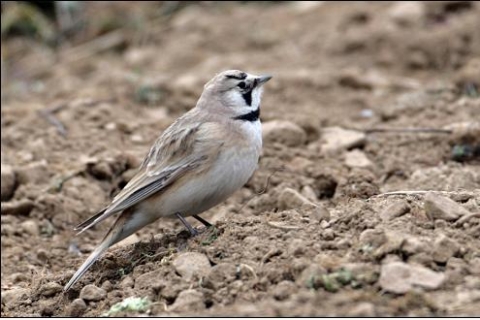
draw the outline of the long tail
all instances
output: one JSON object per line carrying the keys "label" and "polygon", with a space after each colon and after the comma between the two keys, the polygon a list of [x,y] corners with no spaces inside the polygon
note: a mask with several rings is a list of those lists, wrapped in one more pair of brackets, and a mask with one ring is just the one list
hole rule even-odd
{"label": "long tail", "polygon": [[136,228],[130,228],[125,226],[126,222],[129,222],[132,215],[132,211],[124,211],[118,218],[105,237],[101,243],[90,255],[87,259],[75,273],[73,276],[65,286],[63,290],[65,292],[69,290],[85,273],[106,250],[114,244],[124,239],[129,236],[138,229]]}

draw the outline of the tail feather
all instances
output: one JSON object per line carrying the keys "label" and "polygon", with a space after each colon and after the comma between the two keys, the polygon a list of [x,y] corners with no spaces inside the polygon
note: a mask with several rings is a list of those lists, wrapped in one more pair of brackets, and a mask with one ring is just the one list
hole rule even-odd
{"label": "tail feather", "polygon": [[73,276],[65,286],[63,290],[65,292],[69,290],[85,273],[103,253],[110,247],[110,243],[106,241],[104,241],[96,248],[82,265],[75,273]]}
{"label": "tail feather", "polygon": [[148,220],[134,219],[133,211],[127,210],[120,215],[101,243],[90,255],[65,286],[63,290],[68,291],[85,273],[106,250],[113,245],[129,236],[142,227],[148,222]]}

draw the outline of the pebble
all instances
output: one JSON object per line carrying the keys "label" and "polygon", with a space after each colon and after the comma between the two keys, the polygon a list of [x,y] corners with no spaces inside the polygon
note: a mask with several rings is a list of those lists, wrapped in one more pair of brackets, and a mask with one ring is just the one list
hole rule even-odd
{"label": "pebble", "polygon": [[401,249],[402,253],[403,253],[409,256],[424,252],[428,252],[430,250],[430,246],[428,243],[417,237],[411,236],[407,236],[409,237],[406,237],[404,242],[402,245]]}
{"label": "pebble", "polygon": [[354,306],[347,312],[347,316],[350,317],[375,317],[375,307],[372,303],[366,302],[361,302]]}
{"label": "pebble", "polygon": [[5,306],[9,308],[16,308],[21,305],[23,304],[27,304],[31,303],[31,292],[29,289],[21,288],[17,288],[11,290],[3,291],[3,289],[1,293],[2,309],[3,311],[3,306]]}
{"label": "pebble", "polygon": [[238,270],[236,265],[232,263],[220,263],[210,269],[210,271],[205,278],[204,284],[206,288],[214,289],[217,290],[236,280],[238,274],[237,270]]}
{"label": "pebble", "polygon": [[281,210],[298,209],[302,209],[309,213],[317,222],[326,221],[330,220],[330,213],[326,207],[320,203],[315,203],[311,201],[305,197],[295,190],[290,188],[285,188],[280,194],[278,198],[278,205]]}
{"label": "pebble", "polygon": [[406,293],[416,287],[420,287],[426,289],[436,289],[441,286],[445,279],[445,275],[442,273],[438,273],[422,266],[411,265],[401,262],[392,262],[383,265],[381,268],[379,283],[382,289],[389,292],[400,294]]}
{"label": "pebble", "polygon": [[477,258],[473,258],[469,263],[469,270],[471,274],[475,275],[480,276],[480,257],[475,257]]}
{"label": "pebble", "polygon": [[338,127],[327,127],[322,130],[321,140],[322,139],[321,151],[326,153],[335,152],[342,150],[350,149],[355,147],[359,147],[364,145],[366,141],[366,137],[365,133],[358,131],[353,130],[349,130]]}
{"label": "pebble", "polygon": [[42,160],[40,161],[34,162],[22,167],[17,168],[16,170],[17,184],[34,184],[38,185],[48,183],[50,177],[48,173],[48,164],[46,160]]}
{"label": "pebble", "polygon": [[2,164],[1,167],[1,184],[0,188],[1,192],[1,201],[7,201],[11,199],[15,191],[16,187],[16,176],[14,171],[12,167],[11,166]]}
{"label": "pebble", "polygon": [[327,271],[318,264],[312,264],[305,268],[296,280],[297,285],[301,287],[305,287],[311,289],[316,289],[321,287],[323,282],[322,281],[323,276],[327,275]]}
{"label": "pebble", "polygon": [[328,228],[329,229],[325,229],[321,234],[321,236],[324,240],[329,241],[334,240],[336,235],[335,236],[335,232],[332,229]]}
{"label": "pebble", "polygon": [[368,246],[373,248],[377,248],[381,246],[388,241],[384,231],[382,230],[372,229],[368,229],[363,231],[360,235],[359,241],[361,246]]}
{"label": "pebble", "polygon": [[415,1],[403,1],[399,2],[395,2],[392,6],[387,13],[392,20],[399,25],[412,25],[420,21],[424,15],[425,11],[423,3]]}
{"label": "pebble", "polygon": [[206,307],[204,301],[204,294],[194,289],[185,290],[180,292],[174,303],[169,310],[176,312],[180,311],[197,312],[205,309]]}
{"label": "pebble", "polygon": [[471,213],[466,209],[454,201],[446,197],[438,195],[432,192],[426,194],[424,201],[424,208],[427,215],[431,220],[440,219],[448,221],[452,221],[457,220],[461,216]]}
{"label": "pebble", "polygon": [[20,224],[20,228],[26,233],[32,236],[38,236],[40,231],[39,228],[38,223],[34,220],[26,220]]}
{"label": "pebble", "polygon": [[55,301],[49,300],[40,300],[38,304],[38,308],[40,312],[41,316],[45,317],[49,317],[53,316],[57,307],[57,303]]}
{"label": "pebble", "polygon": [[457,254],[460,250],[459,244],[455,241],[442,234],[438,237],[434,243],[433,254],[433,261],[441,263],[445,263],[452,257]]}
{"label": "pebble", "polygon": [[78,317],[82,316],[85,312],[87,308],[87,306],[84,300],[79,298],[78,298],[74,300],[73,300],[68,309],[68,312],[69,316],[74,317]]}
{"label": "pebble", "polygon": [[400,200],[392,203],[383,210],[380,214],[380,218],[384,221],[390,221],[399,217],[402,216],[410,211],[410,206],[406,200]]}
{"label": "pebble", "polygon": [[278,199],[279,203],[279,208],[282,210],[295,209],[302,208],[306,209],[307,208],[315,208],[316,204],[312,202],[295,190],[290,188],[285,188],[280,194]]}
{"label": "pebble", "polygon": [[158,291],[162,289],[166,286],[166,282],[159,271],[153,271],[143,274],[136,278],[135,283],[135,289],[141,289],[150,288],[154,290],[154,291]]}
{"label": "pebble", "polygon": [[120,287],[124,290],[129,288],[133,288],[135,283],[131,275],[126,275],[128,276],[124,277],[120,283]]}
{"label": "pebble", "polygon": [[32,201],[27,199],[22,199],[22,200],[6,202],[2,202],[1,205],[1,215],[21,215],[28,216],[34,207],[34,205]]}
{"label": "pebble", "polygon": [[80,293],[80,298],[86,301],[98,301],[102,300],[107,296],[107,292],[105,290],[98,287],[92,284],[89,284],[82,289]]}
{"label": "pebble", "polygon": [[363,151],[357,149],[353,149],[355,150],[350,151],[345,154],[345,163],[348,167],[353,168],[365,168],[372,167],[373,163],[371,162]]}
{"label": "pebble", "polygon": [[173,265],[177,273],[181,275],[186,281],[190,281],[195,275],[200,277],[206,275],[210,271],[211,267],[210,263],[207,256],[203,254],[196,252],[187,252],[181,254],[177,256],[173,262]]}
{"label": "pebble", "polygon": [[289,121],[279,120],[274,120],[262,124],[262,135],[264,143],[267,144],[275,143],[275,142],[283,144],[289,147],[301,146],[305,143],[307,139],[307,135],[305,131],[298,125]]}
{"label": "pebble", "polygon": [[313,188],[311,186],[307,185],[303,187],[301,191],[301,194],[309,200],[313,202],[315,202],[317,201],[317,197],[315,192]]}
{"label": "pebble", "polygon": [[48,297],[54,296],[56,294],[62,291],[62,286],[59,284],[55,282],[50,282],[45,284],[40,287],[40,292],[43,296]]}
{"label": "pebble", "polygon": [[272,293],[273,296],[275,300],[281,301],[285,300],[298,291],[295,283],[291,281],[284,280],[279,283],[273,288]]}

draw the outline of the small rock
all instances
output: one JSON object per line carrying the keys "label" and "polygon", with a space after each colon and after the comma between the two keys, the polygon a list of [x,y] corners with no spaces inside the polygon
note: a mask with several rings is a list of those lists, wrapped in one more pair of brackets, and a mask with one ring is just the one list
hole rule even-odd
{"label": "small rock", "polygon": [[329,229],[325,229],[321,234],[322,239],[327,240],[325,241],[330,241],[335,239],[335,233],[332,229],[328,228]]}
{"label": "small rock", "polygon": [[236,280],[238,274],[236,265],[232,263],[220,263],[215,266],[211,268],[205,279],[204,283],[205,287],[217,290]]}
{"label": "small rock", "polygon": [[480,276],[480,257],[475,257],[477,258],[473,258],[469,263],[469,270],[471,274],[478,276]]}
{"label": "small rock", "polygon": [[257,215],[262,214],[263,212],[275,207],[275,199],[268,194],[264,193],[252,199],[248,204],[248,205],[254,209],[253,215]]}
{"label": "small rock", "polygon": [[2,202],[1,205],[1,215],[21,215],[28,216],[33,208],[34,208],[34,205],[32,201],[27,199],[22,199],[22,200],[7,202],[6,203]]}
{"label": "small rock", "polygon": [[181,275],[186,281],[190,281],[194,276],[200,277],[206,275],[210,271],[211,267],[210,263],[207,256],[203,254],[196,252],[187,252],[181,254],[174,259],[173,265],[177,273]]}
{"label": "small rock", "polygon": [[345,154],[345,163],[348,167],[353,168],[357,167],[358,168],[363,168],[372,167],[373,165],[372,163],[365,154],[365,153],[359,150],[355,149],[351,151],[350,151]]}
{"label": "small rock", "polygon": [[26,233],[32,236],[38,236],[39,234],[39,228],[38,223],[34,220],[26,220],[20,224],[21,229]]}
{"label": "small rock", "polygon": [[193,312],[197,312],[205,309],[206,307],[204,301],[204,296],[202,292],[192,289],[180,292],[170,310],[175,312],[184,311]]}
{"label": "small rock", "polygon": [[130,140],[133,142],[143,142],[145,140],[142,135],[136,134],[134,134],[130,136]]}
{"label": "small rock", "polygon": [[327,271],[318,264],[312,264],[304,269],[296,280],[297,285],[311,289],[316,289],[320,288],[323,284],[322,277],[327,274]]}
{"label": "small rock", "polygon": [[328,153],[363,146],[366,141],[366,137],[365,133],[359,131],[349,130],[338,127],[329,127],[323,129],[321,138],[323,142],[322,141],[321,151]]}
{"label": "small rock", "polygon": [[285,300],[298,291],[296,286],[294,282],[285,280],[276,285],[272,291],[272,294],[275,300],[281,301]]}
{"label": "small rock", "polygon": [[80,298],[86,301],[98,301],[102,300],[107,296],[107,292],[105,290],[98,287],[92,284],[89,284],[82,289],[80,293]]}
{"label": "small rock", "polygon": [[72,301],[72,302],[68,308],[68,314],[73,317],[78,317],[82,316],[85,312],[87,308],[87,306],[84,300],[79,298],[76,299]]}
{"label": "small rock", "polygon": [[11,290],[3,291],[3,289],[1,293],[2,309],[3,311],[3,305],[9,308],[18,308],[19,306],[31,303],[31,292],[29,289],[21,288],[17,288]]}
{"label": "small rock", "polygon": [[316,194],[314,190],[311,186],[307,185],[302,188],[301,193],[304,196],[309,200],[313,202],[315,202],[318,200]]}
{"label": "small rock", "polygon": [[[11,166],[2,164],[1,167],[1,192],[0,197],[1,195],[1,201],[7,201],[11,199],[15,191],[16,187],[16,176],[14,171],[12,167]],[[2,211],[3,213],[3,208]]]}
{"label": "small rock", "polygon": [[279,196],[278,201],[279,201],[278,205],[281,210],[296,209],[302,208],[305,209],[315,208],[316,204],[312,202],[295,190],[290,188],[285,188]]}
{"label": "small rock", "polygon": [[289,243],[288,248],[288,255],[293,257],[297,257],[302,256],[305,254],[305,250],[306,250],[304,241],[300,239],[294,239]]}
{"label": "small rock", "polygon": [[415,1],[403,1],[399,2],[395,2],[389,10],[388,14],[393,21],[400,25],[413,25],[419,22],[424,15],[425,12],[423,3]]}
{"label": "small rock", "polygon": [[112,283],[108,280],[107,280],[103,282],[101,288],[105,290],[107,292],[109,292],[113,290],[113,288],[114,288]]}
{"label": "small rock", "polygon": [[370,171],[366,169],[358,168],[352,168],[351,172],[348,174],[348,178],[339,183],[336,194],[340,196],[344,196],[352,198],[359,198],[366,199],[371,197],[381,192],[379,187],[378,180],[374,174]]}
{"label": "small rock", "polygon": [[56,294],[62,291],[62,286],[59,284],[55,282],[50,282],[45,284],[40,287],[40,292],[43,296],[48,297],[54,296]]}
{"label": "small rock", "polygon": [[276,142],[281,143],[287,146],[292,147],[299,146],[305,144],[307,139],[307,135],[303,129],[299,126],[294,123],[288,121],[278,120],[274,120],[262,124],[262,136],[265,144],[270,144]]}
{"label": "small rock", "polygon": [[449,238],[444,235],[440,235],[437,239],[434,244],[433,255],[433,260],[440,263],[446,263],[449,259],[455,255],[460,251],[460,247],[457,242]]}
{"label": "small rock", "polygon": [[410,207],[407,201],[403,200],[399,200],[399,201],[394,202],[385,208],[380,214],[380,218],[384,221],[389,221],[399,217],[409,212],[410,211]]}
{"label": "small rock", "polygon": [[41,316],[45,317],[49,317],[53,316],[58,305],[55,301],[49,300],[40,300],[37,307],[40,311]]}
{"label": "small rock", "polygon": [[406,293],[416,286],[426,289],[436,289],[441,286],[445,279],[444,274],[435,272],[427,268],[421,266],[411,265],[401,262],[392,262],[382,265],[379,283],[383,290],[394,293],[401,294]]}
{"label": "small rock", "polygon": [[50,176],[48,168],[48,164],[46,160],[41,160],[43,161],[34,162],[22,167],[16,168],[16,175],[18,184],[34,184],[38,185],[41,184],[48,183]]}
{"label": "small rock", "polygon": [[348,317],[375,317],[375,307],[372,303],[366,302],[361,302],[350,309],[347,314]]}
{"label": "small rock", "polygon": [[406,237],[404,242],[401,248],[401,251],[405,254],[409,256],[417,254],[424,252],[429,252],[430,250],[430,245],[426,242],[419,238],[410,235]]}
{"label": "small rock", "polygon": [[135,234],[134,234],[112,246],[112,249],[123,247],[127,246],[132,245],[140,241],[140,238]]}
{"label": "small rock", "polygon": [[434,229],[443,229],[447,227],[448,225],[448,223],[444,220],[442,220],[438,219],[434,221]]}
{"label": "small rock", "polygon": [[330,214],[323,204],[318,203],[314,203],[305,197],[295,190],[290,188],[285,188],[281,193],[278,198],[278,205],[281,210],[298,209],[304,210],[310,214],[315,220],[319,222],[324,220],[328,221],[330,218]]}
{"label": "small rock", "polygon": [[361,246],[368,246],[374,249],[378,248],[388,241],[384,231],[382,230],[372,229],[368,229],[363,231],[360,235],[359,241]]}
{"label": "small rock", "polygon": [[113,170],[110,165],[110,164],[105,161],[99,161],[97,162],[91,163],[87,163],[87,170],[91,175],[100,180],[105,180],[112,179],[114,174]]}
{"label": "small rock", "polygon": [[157,292],[164,288],[167,285],[162,275],[159,271],[153,271],[143,274],[136,278],[135,283],[135,289],[141,289],[150,288]]}
{"label": "small rock", "polygon": [[315,208],[309,209],[308,211],[313,219],[318,222],[327,221],[331,220],[330,219],[330,213],[326,207],[322,204],[321,203],[317,203]]}
{"label": "small rock", "polygon": [[408,260],[409,263],[412,263],[420,265],[429,266],[433,263],[433,259],[431,253],[429,252],[421,252],[414,254],[409,257]]}
{"label": "small rock", "polygon": [[461,216],[469,214],[469,211],[454,201],[446,197],[438,195],[432,192],[428,192],[424,199],[424,208],[426,213],[429,218],[433,220],[440,219],[448,221],[452,221],[456,220]]}
{"label": "small rock", "polygon": [[131,275],[127,275],[120,283],[120,287],[124,290],[128,289],[129,288],[133,288],[135,283],[135,282]]}

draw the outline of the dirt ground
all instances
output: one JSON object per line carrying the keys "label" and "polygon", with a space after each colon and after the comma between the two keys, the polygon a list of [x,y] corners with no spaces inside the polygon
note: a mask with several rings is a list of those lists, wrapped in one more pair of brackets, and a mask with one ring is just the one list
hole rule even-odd
{"label": "dirt ground", "polygon": [[[189,5],[170,19],[149,29],[144,40],[127,41],[86,58],[69,47],[54,55],[52,49],[26,38],[11,38],[1,44],[17,58],[7,58],[1,108],[1,165],[2,173],[1,268],[2,316],[54,316],[69,315],[100,316],[130,296],[145,299],[147,307],[121,311],[115,315],[288,316],[480,316],[480,116],[480,4],[467,1],[422,3],[349,3],[215,4]],[[126,184],[158,135],[180,115],[193,106],[207,80],[225,69],[239,69],[253,73],[271,73],[274,77],[265,87],[261,117],[265,127],[263,155],[257,171],[248,184],[227,201],[202,215],[216,226],[191,239],[178,220],[159,220],[111,250],[66,294],[60,289],[104,236],[112,219],[76,237],[73,227],[99,210]],[[374,128],[425,128],[442,130],[422,132],[373,132]],[[445,193],[379,196],[388,191],[437,190]],[[47,121],[46,110],[65,126],[65,130]]]}

